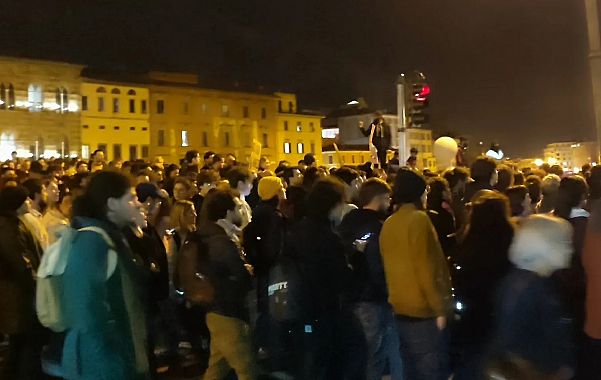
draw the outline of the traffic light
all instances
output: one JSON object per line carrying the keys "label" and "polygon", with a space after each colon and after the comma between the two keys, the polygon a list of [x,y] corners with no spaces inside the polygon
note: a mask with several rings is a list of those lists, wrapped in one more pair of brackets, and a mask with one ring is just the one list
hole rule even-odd
{"label": "traffic light", "polygon": [[410,94],[410,98],[408,102],[408,111],[407,113],[409,126],[414,127],[421,127],[429,122],[429,117],[427,110],[429,103],[429,98],[431,91],[430,87],[425,80],[425,76],[421,73],[417,72],[414,79],[412,81],[409,93]]}

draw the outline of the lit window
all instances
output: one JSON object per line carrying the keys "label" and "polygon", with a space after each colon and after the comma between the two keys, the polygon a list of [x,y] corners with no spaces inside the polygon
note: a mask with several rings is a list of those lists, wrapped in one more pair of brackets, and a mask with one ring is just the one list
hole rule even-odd
{"label": "lit window", "polygon": [[90,149],[89,145],[82,145],[82,158],[85,159],[89,159],[90,155]]}
{"label": "lit window", "polygon": [[98,112],[104,112],[104,97],[98,97]]}
{"label": "lit window", "polygon": [[184,147],[188,147],[189,145],[188,137],[188,133],[186,130],[182,130],[181,133],[181,146]]}
{"label": "lit window", "polygon": [[300,154],[304,154],[304,144],[300,142],[297,145],[297,153]]}
{"label": "lit window", "polygon": [[38,112],[42,110],[43,104],[43,97],[42,88],[40,85],[30,84],[28,90],[28,98],[29,110],[33,112]]}
{"label": "lit window", "polygon": [[208,109],[207,105],[208,104],[204,103],[201,106],[201,111],[204,113],[206,113]]}
{"label": "lit window", "polygon": [[227,105],[222,105],[221,108],[221,113],[223,117],[229,117],[229,106]]}
{"label": "lit window", "polygon": [[302,122],[297,122],[296,131],[298,132],[302,132]]}
{"label": "lit window", "polygon": [[284,153],[286,154],[290,154],[291,152],[291,146],[290,142],[284,142]]}
{"label": "lit window", "polygon": [[6,95],[6,88],[4,84],[5,83],[0,83],[0,109],[6,109],[6,100],[7,102]]}
{"label": "lit window", "polygon": [[157,103],[157,113],[159,114],[163,114],[164,112],[165,107],[164,100],[158,100]]}
{"label": "lit window", "polygon": [[119,113],[119,99],[117,98],[113,98],[113,113]]}

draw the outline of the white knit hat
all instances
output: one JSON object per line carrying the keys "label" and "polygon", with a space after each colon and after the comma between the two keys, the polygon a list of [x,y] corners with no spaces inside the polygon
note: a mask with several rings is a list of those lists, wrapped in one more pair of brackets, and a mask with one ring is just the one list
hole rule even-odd
{"label": "white knit hat", "polygon": [[569,222],[563,219],[548,215],[532,215],[522,221],[514,237],[509,253],[509,260],[518,268],[534,272],[542,276],[548,276],[557,270],[570,267],[571,257],[573,252],[572,237],[572,228]]}

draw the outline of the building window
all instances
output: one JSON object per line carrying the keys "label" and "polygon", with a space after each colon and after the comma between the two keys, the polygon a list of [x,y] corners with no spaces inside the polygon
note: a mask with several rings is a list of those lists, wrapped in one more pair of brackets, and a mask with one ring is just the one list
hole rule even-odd
{"label": "building window", "polygon": [[267,148],[269,147],[268,140],[268,135],[267,133],[263,133],[262,136],[262,146],[263,148]]}
{"label": "building window", "polygon": [[283,149],[284,147],[284,153],[286,154],[290,154],[291,152],[291,143],[289,142],[284,142]]}
{"label": "building window", "polygon": [[206,113],[208,109],[208,107],[206,103],[203,103],[201,106],[201,111],[204,113]]}
{"label": "building window", "polygon": [[137,129],[134,127],[130,127],[130,131],[134,131]]}
{"label": "building window", "polygon": [[4,83],[1,83],[0,86],[0,109],[6,109],[6,89]]}
{"label": "building window", "polygon": [[315,151],[315,143],[313,142],[311,142],[310,147],[310,153],[313,153],[314,155]]}
{"label": "building window", "polygon": [[149,129],[146,127],[142,127],[142,131],[146,131]]}
{"label": "building window", "polygon": [[82,155],[82,159],[89,159],[90,154],[90,150],[89,145],[82,145],[82,152],[81,150]]}
{"label": "building window", "polygon": [[164,105],[164,100],[158,100],[157,103],[157,112],[158,114],[162,114],[164,113],[165,103]]}
{"label": "building window", "polygon": [[113,98],[112,107],[113,105],[113,113],[119,113],[119,99],[117,98]]}
{"label": "building window", "polygon": [[202,141],[203,147],[207,147],[209,146],[208,141],[208,133],[205,131],[203,131],[202,134]]}
{"label": "building window", "polygon": [[278,112],[280,112],[281,114],[282,110],[282,102],[280,99],[278,102]]}
{"label": "building window", "polygon": [[129,112],[131,113],[135,113],[135,99],[129,99]]}
{"label": "building window", "polygon": [[43,104],[43,97],[42,88],[40,85],[30,84],[28,88],[28,96],[29,110],[33,112],[38,112],[42,110]]}
{"label": "building window", "polygon": [[189,147],[188,134],[187,130],[182,130],[181,133],[181,146],[184,147]]}
{"label": "building window", "polygon": [[288,131],[288,121],[284,121],[284,131]]}
{"label": "building window", "polygon": [[243,118],[248,118],[249,116],[249,110],[248,106],[244,106],[243,109]]}
{"label": "building window", "polygon": [[146,114],[147,112],[147,102],[146,100],[142,100],[141,103],[141,112],[142,114]]}
{"label": "building window", "polygon": [[90,127],[87,125],[82,125],[82,129],[87,129]]}
{"label": "building window", "polygon": [[266,119],[267,117],[267,111],[265,107],[264,106],[261,110],[261,117],[262,119]]}
{"label": "building window", "polygon": [[114,126],[114,130],[120,130],[120,127],[118,126]]}
{"label": "building window", "polygon": [[130,145],[129,150],[129,160],[132,161],[137,159],[137,145]]}
{"label": "building window", "polygon": [[182,105],[182,114],[187,115],[188,113],[188,102],[184,102]]}
{"label": "building window", "polygon": [[229,117],[229,106],[227,105],[222,105],[221,108],[221,113],[222,117]]}
{"label": "building window", "polygon": [[225,146],[228,147],[230,146],[230,134],[229,132],[225,132],[224,135],[225,142],[224,143]]}
{"label": "building window", "polygon": [[297,143],[297,153],[300,154],[304,154],[304,144],[302,142],[298,142],[300,143]]}
{"label": "building window", "polygon": [[121,159],[122,155],[122,148],[121,144],[114,144],[113,147],[113,158],[114,160],[118,160]]}
{"label": "building window", "polygon": [[292,101],[289,101],[288,106],[289,104],[289,111],[290,113],[294,113],[294,106]]}
{"label": "building window", "polygon": [[315,127],[313,122],[310,122],[309,124],[310,130],[311,132],[315,132]]}
{"label": "building window", "polygon": [[296,129],[297,132],[302,132],[302,122],[297,122]]}
{"label": "building window", "polygon": [[104,97],[98,97],[98,112],[104,112],[104,107],[105,109],[104,102]]}
{"label": "building window", "polygon": [[163,130],[158,130],[158,143],[157,141],[158,146],[162,147],[165,146],[165,131]]}
{"label": "building window", "polygon": [[136,94],[135,90],[131,89],[130,89],[127,94],[127,95],[131,96],[135,96]]}
{"label": "building window", "polygon": [[106,89],[104,87],[100,87],[98,88],[97,88],[96,92],[99,93],[106,93]]}
{"label": "building window", "polygon": [[87,96],[82,96],[81,102],[82,106],[82,111],[87,111],[88,109],[88,100]]}
{"label": "building window", "polygon": [[100,125],[99,128],[100,130],[104,130],[106,127],[104,125]]}
{"label": "building window", "polygon": [[142,145],[141,149],[142,157],[143,158],[148,158],[149,156],[149,146],[147,145]]}
{"label": "building window", "polygon": [[8,106],[10,110],[13,110],[15,107],[15,92],[14,88],[12,84],[9,84],[8,93]]}
{"label": "building window", "polygon": [[105,155],[107,152],[107,144],[101,143],[97,145],[97,150],[98,150],[102,151]]}
{"label": "building window", "polygon": [[244,147],[247,148],[251,147],[251,140],[250,133],[248,132],[244,132],[243,135]]}
{"label": "building window", "polygon": [[121,94],[121,92],[118,88],[114,88],[111,90],[111,94]]}

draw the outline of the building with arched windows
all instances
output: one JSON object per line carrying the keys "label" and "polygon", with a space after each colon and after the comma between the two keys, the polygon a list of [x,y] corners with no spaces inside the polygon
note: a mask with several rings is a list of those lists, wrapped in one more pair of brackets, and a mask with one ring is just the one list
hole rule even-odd
{"label": "building with arched windows", "polygon": [[80,74],[83,66],[57,62],[7,57],[0,57],[0,161],[9,158],[12,151],[17,151],[20,156],[45,156],[74,155],[80,153],[79,109]]}
{"label": "building with arched windows", "polygon": [[81,115],[81,135],[82,147],[81,156],[86,159],[97,149],[104,151],[106,160],[123,160],[148,159],[149,155],[150,133],[148,104],[149,100],[149,91],[147,87],[85,77],[81,86],[81,102],[82,106]]}

